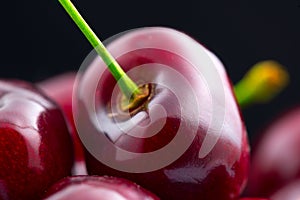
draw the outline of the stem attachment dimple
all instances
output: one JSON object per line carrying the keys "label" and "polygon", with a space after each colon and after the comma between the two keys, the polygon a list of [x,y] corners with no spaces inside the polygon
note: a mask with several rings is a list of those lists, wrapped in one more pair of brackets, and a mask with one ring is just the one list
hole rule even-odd
{"label": "stem attachment dimple", "polygon": [[130,79],[117,62],[113,57],[108,51],[100,40],[93,31],[80,14],[76,8],[72,3],[70,0],[59,0],[60,3],[76,24],[102,59],[116,80],[123,94],[129,99],[134,99],[136,95],[140,94],[139,90],[136,84]]}

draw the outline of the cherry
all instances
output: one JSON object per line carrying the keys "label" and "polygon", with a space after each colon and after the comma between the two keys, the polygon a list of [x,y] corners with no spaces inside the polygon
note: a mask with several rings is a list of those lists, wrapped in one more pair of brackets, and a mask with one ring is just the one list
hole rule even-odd
{"label": "cherry", "polygon": [[65,176],[70,175],[73,159],[72,145],[70,136],[64,119],[61,110],[51,101],[45,97],[35,88],[31,84],[20,81],[0,81],[0,199],[38,199],[49,186]]}
{"label": "cherry", "polygon": [[62,74],[43,81],[37,84],[40,89],[60,106],[67,119],[72,137],[74,145],[75,162],[73,169],[73,175],[85,175],[87,174],[85,165],[83,149],[82,144],[78,136],[73,117],[72,105],[73,89],[74,84],[76,77],[76,72],[70,72],[68,73]]}
{"label": "cherry", "polygon": [[299,179],[297,180],[292,182],[288,184],[282,188],[278,191],[274,193],[271,197],[272,200],[283,200],[281,199],[288,200],[299,200],[300,196],[300,189],[299,191],[300,185],[300,181]]}
{"label": "cherry", "polygon": [[77,200],[85,199],[88,200],[150,200],[158,200],[159,198],[153,194],[139,186],[125,179],[120,178],[103,176],[104,177],[96,176],[75,176],[71,177],[67,177],[61,180],[53,186],[47,191],[45,199],[50,200],[70,200],[68,199]]}
{"label": "cherry", "polygon": [[[104,62],[96,59],[79,82],[77,109],[75,120],[81,138],[87,149],[86,156],[89,174],[112,175],[127,178],[154,192],[164,199],[193,199],[201,197],[203,199],[236,199],[246,183],[249,151],[245,128],[241,119],[239,110],[233,95],[231,84],[221,63],[213,54],[205,49],[203,56],[210,59],[217,68],[215,77],[213,77],[215,87],[219,84],[223,86],[221,91],[208,91],[204,80],[193,66],[201,63],[199,56],[202,46],[184,34],[174,30],[165,28],[150,28],[142,29],[126,34],[109,44],[108,48],[113,55],[119,56],[121,52],[127,52],[115,60],[90,29],[70,1],[59,0],[60,2],[89,40]],[[207,133],[210,126],[211,120],[224,124],[221,130],[217,129]],[[163,152],[153,159],[138,160],[145,155],[154,151]],[[164,162],[174,155],[178,156],[174,161],[162,167],[153,170],[158,163]],[[215,107],[221,116],[224,108],[224,119],[213,119],[212,111]],[[150,66],[138,68],[130,74],[135,83],[123,71],[117,63],[120,63],[126,72],[139,66]],[[170,144],[174,147],[172,152],[158,151]],[[145,133],[144,138],[131,137],[133,134]],[[104,164],[93,157],[108,159],[108,163]],[[112,94],[117,79],[120,88],[116,88],[116,96]],[[162,64],[176,74],[170,74],[168,70],[164,71]],[[94,123],[101,123],[102,127],[94,127]],[[91,118],[89,109],[96,111]],[[97,69],[104,70],[102,77]],[[160,126],[155,135],[150,134]],[[106,64],[111,73],[105,72]],[[162,48],[146,48],[154,45]],[[129,157],[125,155],[128,151],[132,153]],[[176,50],[180,51],[183,55],[176,54]],[[95,99],[93,97],[94,86],[96,95]],[[95,108],[92,102],[95,100],[97,104]],[[181,132],[179,140],[176,132]],[[97,86],[94,81],[100,79]],[[132,120],[141,120],[132,124]],[[210,67],[202,63],[202,67]],[[222,98],[224,93],[224,105]],[[211,94],[215,99],[211,100]],[[211,101],[215,103],[214,108]],[[134,84],[140,81],[139,85]]]}
{"label": "cherry", "polygon": [[267,197],[269,196],[283,186],[292,181],[300,177],[300,156],[299,158],[300,150],[300,107],[297,107],[283,114],[266,128],[263,132],[262,137],[257,146],[254,153],[249,184],[247,190],[247,194],[263,196]]}
{"label": "cherry", "polygon": [[[248,147],[246,139],[246,132],[242,124],[239,112],[231,90],[231,86],[222,70],[221,65],[219,65],[226,94],[226,108],[225,124],[219,140],[209,154],[202,158],[197,157],[206,134],[206,129],[209,125],[212,113],[207,110],[199,114],[202,123],[196,125],[197,134],[191,145],[178,160],[165,167],[151,172],[141,173],[129,173],[115,170],[98,161],[93,155],[87,152],[87,166],[89,174],[111,175],[123,177],[138,183],[154,192],[164,199],[193,199],[198,195],[205,199],[232,199],[239,195],[245,183],[248,163]],[[141,105],[148,105],[148,113],[154,113],[148,118],[154,118],[143,132],[149,135],[163,120],[155,110],[155,105],[160,104],[167,112],[166,123],[156,135],[145,139],[135,138],[128,134],[115,133],[119,125],[110,117],[111,110],[107,109],[107,105],[118,100],[107,98],[112,96],[112,87],[116,84],[113,77],[108,74],[102,76],[97,89],[97,99],[100,104],[98,110],[99,121],[104,121],[103,129],[108,131],[104,133],[113,139],[113,134],[120,135],[114,144],[130,152],[143,153],[152,152],[162,148],[173,140],[180,126],[184,126],[183,131],[187,137],[192,137],[193,119],[193,115],[183,117],[180,110],[180,106],[187,110],[193,110],[196,105],[189,102],[179,104],[179,99],[169,90],[161,85],[153,85],[154,89],[151,93],[152,98]],[[182,97],[194,92],[201,100],[200,104],[210,106],[208,95],[199,80],[192,77],[195,72],[190,64],[173,54],[162,50],[142,49],[127,54],[119,58],[118,61],[126,71],[147,63],[159,63],[170,66],[191,81],[192,89],[187,88],[186,85],[176,84],[177,77],[171,78],[167,72],[153,64],[150,71],[147,67],[129,75],[137,79],[159,83],[161,79],[170,87],[175,84]],[[158,28],[151,28],[137,31],[118,39],[118,41],[107,46],[112,53],[117,49],[129,47],[135,49],[131,45],[150,42],[161,43],[167,41],[172,45],[185,46],[175,37],[182,34],[170,29]],[[90,82],[82,81],[82,88],[89,88]],[[134,132],[140,130],[137,125],[130,130]],[[89,75],[88,80],[93,80],[95,77]],[[86,74],[97,74],[92,72],[92,68]],[[151,35],[151,41],[144,40]],[[124,122],[130,125],[130,119]],[[148,162],[157,162],[161,160],[153,160]],[[122,113],[115,113],[115,115],[122,115]],[[132,114],[138,110],[133,110],[131,114]],[[143,123],[148,123],[146,119]],[[205,150],[209,151],[209,146]],[[161,159],[165,159],[162,154]],[[124,164],[120,161],[119,165]]]}

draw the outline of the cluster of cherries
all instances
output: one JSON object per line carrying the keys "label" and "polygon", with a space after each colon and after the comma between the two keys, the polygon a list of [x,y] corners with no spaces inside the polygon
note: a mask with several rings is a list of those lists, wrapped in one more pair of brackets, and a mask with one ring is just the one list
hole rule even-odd
{"label": "cluster of cherries", "polygon": [[[208,53],[215,62],[225,94],[225,104],[216,104],[225,108],[223,123],[220,136],[212,148],[208,144],[205,157],[198,156],[205,139],[212,115],[211,94],[203,91],[203,83],[196,78],[190,63],[180,59],[170,52],[146,48],[138,49],[117,60],[126,72],[143,64],[160,63],[172,67],[188,80],[194,93],[208,108],[200,112],[200,122],[197,126],[195,136],[191,144],[176,161],[162,168],[152,171],[140,173],[130,173],[114,169],[97,160],[81,142],[79,138],[73,114],[73,88],[76,77],[75,73],[64,74],[36,84],[15,80],[0,80],[0,200],[41,199],[62,200],[66,199],[109,200],[191,199],[212,200],[296,200],[300,198],[300,107],[282,115],[262,132],[262,138],[254,150],[251,165],[250,160],[246,129],[241,116],[234,92],[223,66],[212,53]],[[168,114],[165,124],[157,134],[151,137],[135,139],[125,134],[113,142],[120,148],[139,153],[145,153],[159,149],[173,140],[181,124],[186,138],[192,137],[190,130],[194,121],[189,115],[181,115],[180,105],[190,109],[195,105],[190,105],[188,100],[181,103],[166,89],[159,85],[160,81],[172,85],[175,81],[158,69],[150,72],[141,70],[132,75],[140,78],[146,75],[151,81],[159,84],[148,86],[152,89],[147,92],[147,98],[143,98],[129,105],[131,117],[142,111],[153,112],[151,105],[154,102],[163,106]],[[129,45],[133,50],[137,46],[154,43],[172,46],[194,54],[176,35],[183,36],[197,45],[198,43],[184,34],[172,29],[162,28],[148,28],[150,29],[137,30],[119,38],[117,42],[112,42],[108,48],[113,53]],[[106,73],[97,87],[96,99],[104,102],[96,109],[106,117],[111,114],[109,109],[113,90],[116,81],[110,73]],[[162,119],[157,118],[148,123],[149,132]],[[118,125],[111,119],[109,130],[115,130]],[[60,0],[67,10],[71,2]],[[187,88],[180,88],[184,95],[191,91]],[[248,196],[254,198],[242,198]]]}

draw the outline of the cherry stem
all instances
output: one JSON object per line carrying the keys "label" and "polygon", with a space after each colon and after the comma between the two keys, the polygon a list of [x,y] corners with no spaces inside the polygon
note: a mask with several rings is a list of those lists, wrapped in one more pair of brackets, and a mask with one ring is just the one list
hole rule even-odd
{"label": "cherry stem", "polygon": [[238,102],[241,108],[245,108],[256,103],[266,103],[273,99],[276,96],[288,85],[289,81],[289,75],[284,66],[277,62],[272,60],[266,60],[268,61],[263,61],[256,64],[248,71],[245,75],[234,87],[234,91]]}
{"label": "cherry stem", "polygon": [[85,36],[93,47],[94,47],[99,56],[100,56],[107,66],[111,73],[114,77],[118,83],[119,86],[124,95],[129,99],[133,98],[140,93],[139,90],[138,86],[130,79],[110,53],[108,51],[103,44],[90,27],[80,14],[79,12],[70,0],[59,0],[60,3]]}

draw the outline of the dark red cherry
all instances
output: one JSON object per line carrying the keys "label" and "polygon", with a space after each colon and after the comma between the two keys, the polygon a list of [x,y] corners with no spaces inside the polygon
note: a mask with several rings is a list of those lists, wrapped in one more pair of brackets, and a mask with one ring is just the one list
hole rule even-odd
{"label": "dark red cherry", "polygon": [[43,81],[37,84],[40,89],[60,106],[67,119],[72,137],[74,145],[75,161],[73,171],[73,175],[85,175],[87,174],[85,165],[83,149],[82,144],[80,140],[74,123],[72,107],[73,89],[74,84],[76,77],[76,72],[67,72],[69,73],[62,74]]}
{"label": "dark red cherry", "polygon": [[297,107],[283,114],[272,123],[263,131],[261,140],[259,141],[254,153],[251,171],[251,175],[249,178],[249,182],[247,190],[247,195],[252,195],[269,197],[273,193],[283,186],[296,179],[300,178],[300,111],[300,107]]}
{"label": "dark red cherry", "polygon": [[81,199],[90,200],[159,200],[159,198],[153,194],[139,186],[127,180],[119,178],[112,177],[84,176],[76,176],[72,177],[67,177],[63,179],[50,188],[47,192],[45,199],[48,200],[83,200]]}
{"label": "dark red cherry", "polygon": [[[163,199],[219,199],[226,200],[238,198],[246,183],[248,171],[248,162],[249,150],[246,132],[235,98],[232,91],[232,87],[222,64],[213,54],[206,50],[204,54],[209,57],[216,67],[216,73],[214,77],[209,77],[199,73],[193,65],[200,65],[203,70],[213,67],[208,63],[200,58],[201,45],[181,32],[166,28],[143,28],[125,34],[115,40],[108,45],[108,49],[136,84],[140,84],[140,90],[145,91],[146,95],[136,107],[129,107],[129,116],[125,114],[126,105],[113,77],[109,72],[105,71],[106,67],[100,59],[94,61],[83,76],[79,83],[78,98],[79,113],[76,119],[80,134],[85,140],[87,166],[89,174],[117,176],[131,180],[153,192]],[[162,167],[155,169],[138,173],[143,167],[148,169],[167,160],[178,153],[178,158]],[[96,99],[95,116],[90,117],[88,112],[81,111],[82,107],[93,110],[93,100],[86,102],[79,98]],[[97,127],[100,133],[94,134],[90,125],[99,123],[102,127]],[[221,123],[221,130],[209,129],[211,123]],[[104,134],[112,146],[117,146],[115,150],[108,145],[101,143]],[[153,152],[164,152],[151,159],[143,156]],[[173,149],[165,154],[166,145],[173,145]],[[216,87],[222,84],[222,89],[214,92],[210,87]],[[206,81],[211,78],[214,80],[212,85],[208,86]],[[213,111],[219,114],[217,118],[213,118]],[[103,160],[99,161],[99,157],[108,160],[104,165]],[[111,95],[116,86],[116,95]],[[131,161],[136,162],[137,166],[132,165]],[[134,154],[127,155],[128,151]],[[141,156],[144,160],[138,161]],[[96,153],[92,151],[99,148]],[[134,118],[137,122],[130,121]],[[138,165],[139,170],[135,171]],[[220,96],[224,95],[224,100]]]}
{"label": "dark red cherry", "polygon": [[72,143],[67,126],[61,111],[54,103],[45,97],[35,88],[31,84],[20,81],[0,81],[0,199],[7,200],[32,199],[39,199],[46,189],[57,181],[66,176],[70,175],[73,161]]}

